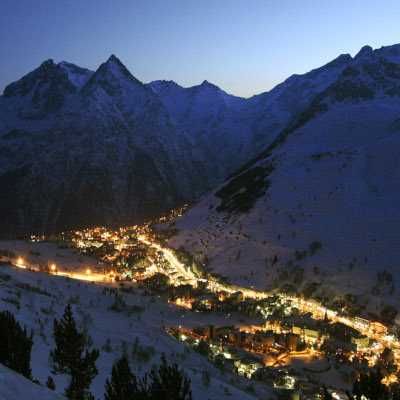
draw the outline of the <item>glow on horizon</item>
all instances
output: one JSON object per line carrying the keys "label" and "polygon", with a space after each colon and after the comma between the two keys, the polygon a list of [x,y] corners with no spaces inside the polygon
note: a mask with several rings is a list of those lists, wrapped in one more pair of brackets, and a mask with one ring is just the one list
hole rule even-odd
{"label": "glow on horizon", "polygon": [[353,57],[365,44],[375,48],[400,42],[400,2],[363,0],[324,2],[310,0],[277,2],[268,0],[199,0],[120,0],[113,2],[106,0],[69,1],[45,0],[38,2],[27,0],[2,0],[2,12],[0,16],[0,43],[3,59],[0,75],[0,90],[39,66],[45,60],[51,58],[56,62],[64,60],[94,70],[112,54],[116,55],[142,83],[160,79],[172,80],[185,87],[197,85],[206,80],[235,95],[247,97],[267,91],[293,74],[301,74],[325,64],[343,53],[350,53]]}

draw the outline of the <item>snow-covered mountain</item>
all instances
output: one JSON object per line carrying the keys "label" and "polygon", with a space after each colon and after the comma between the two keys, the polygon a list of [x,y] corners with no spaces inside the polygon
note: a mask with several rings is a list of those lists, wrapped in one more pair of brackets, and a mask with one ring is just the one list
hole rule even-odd
{"label": "snow-covered mountain", "polygon": [[303,75],[294,75],[270,91],[247,99],[231,96],[207,81],[190,88],[184,88],[171,81],[160,81],[144,84],[134,77],[116,57],[112,56],[94,72],[63,61],[58,64],[48,59],[37,69],[7,87],[0,99],[0,183],[3,189],[0,195],[1,233],[13,234],[49,232],[95,224],[128,224],[149,218],[180,203],[191,200],[218,184],[234,171],[255,157],[282,133],[294,129],[298,123],[321,111],[326,105],[323,99],[342,102],[349,94],[367,99],[370,94],[365,88],[369,62],[373,71],[369,72],[375,83],[373,90],[390,97],[390,90],[398,90],[391,84],[397,80],[393,67],[399,60],[398,45],[374,51],[365,47],[354,60],[350,55],[343,55],[322,67]]}
{"label": "snow-covered mountain", "polygon": [[213,173],[210,177],[214,185],[220,182],[222,178],[226,177],[231,170],[237,168],[253,156],[248,147],[251,137],[250,129],[252,113],[248,107],[246,99],[233,96],[226,93],[216,86],[206,81],[200,85],[189,88],[184,88],[171,81],[155,81],[148,85],[158,94],[169,113],[187,133],[196,152],[201,153],[212,166]]}
{"label": "snow-covered mountain", "polygon": [[335,60],[322,67],[303,75],[293,75],[284,82],[268,92],[246,99],[229,95],[216,86],[206,81],[200,85],[188,88],[184,88],[171,81],[156,81],[149,84],[153,91],[158,94],[169,113],[183,128],[187,133],[197,152],[201,153],[212,167],[216,183],[253,158],[264,148],[270,144],[295,116],[304,111],[314,97],[337,79],[339,75],[352,59],[350,55],[342,55]]}
{"label": "snow-covered mountain", "polygon": [[364,47],[354,59],[346,58],[345,67],[334,82],[327,86],[310,101],[308,107],[297,115],[269,147],[218,187],[200,198],[184,216],[175,221],[179,234],[170,240],[171,247],[183,246],[191,252],[202,251],[209,257],[214,270],[229,277],[235,282],[254,286],[261,289],[290,286],[300,292],[310,282],[315,282],[315,294],[326,298],[332,303],[348,293],[356,295],[357,301],[366,311],[380,315],[385,319],[390,311],[385,305],[398,307],[400,278],[398,263],[400,256],[400,114],[400,45],[374,50]]}
{"label": "snow-covered mountain", "polygon": [[171,119],[156,95],[131,75],[116,57],[113,56],[94,73],[65,63],[56,64],[51,60],[46,61],[36,70],[6,88],[0,100],[0,180],[2,187],[0,213],[3,221],[1,233],[46,232],[90,224],[130,223],[157,214],[201,193],[206,185],[206,177],[199,157],[193,154],[189,141],[182,129]]}

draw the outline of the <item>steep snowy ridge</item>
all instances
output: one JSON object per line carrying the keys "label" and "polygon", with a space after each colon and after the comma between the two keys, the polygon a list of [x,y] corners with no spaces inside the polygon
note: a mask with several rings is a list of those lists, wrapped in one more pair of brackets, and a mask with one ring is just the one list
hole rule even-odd
{"label": "steep snowy ridge", "polygon": [[[274,289],[285,286],[300,291],[310,282],[317,282],[320,286],[314,294],[326,298],[332,304],[348,293],[355,295],[359,303],[360,313],[371,313],[387,319],[387,305],[398,307],[400,278],[398,263],[400,255],[400,158],[398,154],[400,143],[400,77],[398,64],[394,62],[399,46],[373,51],[365,47],[340,74],[336,81],[326,88],[311,101],[308,108],[292,121],[269,148],[215,189],[201,198],[184,216],[175,221],[179,233],[169,241],[172,247],[184,246],[187,250],[204,252],[210,259],[212,268],[239,283],[260,288]],[[391,278],[381,282],[380,277],[385,270]]]}
{"label": "steep snowy ridge", "polygon": [[171,81],[157,81],[150,84],[160,97],[168,112],[187,134],[196,152],[200,152],[208,159],[212,166],[210,178],[213,185],[217,184],[231,170],[238,167],[253,154],[248,151],[242,148],[248,143],[250,136],[248,128],[250,124],[249,115],[246,114],[247,104],[245,99],[229,95],[216,86],[206,81],[200,85],[189,88],[184,88]]}
{"label": "steep snowy ridge", "polygon": [[148,85],[158,94],[168,111],[179,124],[183,126],[198,151],[204,151],[213,164],[213,170],[216,177],[214,183],[218,182],[224,177],[250,160],[259,153],[260,149],[267,147],[297,114],[305,110],[315,96],[334,82],[352,59],[350,55],[342,55],[326,65],[303,75],[293,75],[284,82],[269,92],[260,94],[249,99],[245,99],[229,95],[216,86],[206,81],[200,85],[188,88],[184,88],[171,81],[155,81]]}
{"label": "steep snowy ridge", "polygon": [[67,71],[68,75],[68,79],[76,86],[78,90],[85,85],[90,78],[94,73],[94,72],[84,68],[82,68],[74,64],[63,61],[58,64],[61,68],[62,68]]}

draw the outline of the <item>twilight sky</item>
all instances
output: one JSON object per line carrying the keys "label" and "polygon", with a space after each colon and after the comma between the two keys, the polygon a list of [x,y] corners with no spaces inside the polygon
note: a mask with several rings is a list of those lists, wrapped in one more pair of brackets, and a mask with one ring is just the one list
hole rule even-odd
{"label": "twilight sky", "polygon": [[112,54],[116,55],[138,79],[144,82],[160,79],[173,80],[185,87],[199,84],[206,79],[229,93],[246,97],[269,90],[294,73],[301,74],[326,63],[344,52],[354,56],[363,45],[368,44],[375,48],[400,42],[400,2],[396,0],[280,0],[33,0],[1,0],[0,25],[0,47],[2,58],[0,73],[0,94],[4,87],[37,67],[45,60],[51,58],[56,62],[64,60],[94,70]]}

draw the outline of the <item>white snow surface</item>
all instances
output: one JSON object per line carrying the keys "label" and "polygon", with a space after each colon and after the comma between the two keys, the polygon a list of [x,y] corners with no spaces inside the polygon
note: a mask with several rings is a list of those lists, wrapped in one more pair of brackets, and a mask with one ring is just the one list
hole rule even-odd
{"label": "white snow surface", "polygon": [[[247,393],[244,388],[251,383],[246,379],[233,374],[223,373],[212,364],[160,328],[163,324],[167,327],[183,328],[189,330],[201,324],[213,323],[217,326],[231,325],[244,326],[240,321],[244,317],[237,315],[227,317],[221,314],[206,315],[192,312],[181,313],[181,308],[163,301],[156,296],[154,302],[133,284],[135,293],[119,293],[124,296],[128,304],[145,306],[144,313],[128,316],[108,310],[115,297],[102,289],[119,286],[114,283],[92,283],[31,271],[9,266],[1,266],[0,271],[0,310],[10,310],[22,326],[26,325],[29,332],[34,329],[34,340],[31,363],[33,377],[44,383],[50,374],[49,353],[54,347],[52,336],[54,318],[60,319],[67,303],[77,298],[77,303],[72,305],[75,319],[81,330],[85,325],[93,341],[93,346],[100,349],[100,356],[96,364],[100,373],[94,380],[91,389],[96,398],[103,398],[105,380],[110,377],[113,362],[122,356],[124,349],[127,352],[132,370],[139,376],[150,371],[152,365],[159,365],[161,353],[165,353],[169,362],[176,362],[189,376],[194,399],[235,399],[276,398],[277,392],[261,383],[251,381],[256,389],[254,394]],[[55,244],[28,244],[24,242],[1,241],[0,248],[12,250],[36,263],[47,260],[57,260],[57,264],[72,271],[85,265],[97,266],[86,256],[79,263],[79,256],[68,249],[58,249]],[[137,336],[140,345],[153,347],[155,354],[148,363],[140,363],[131,359],[133,344]],[[56,393],[62,394],[67,383],[66,376],[58,375],[53,377],[56,384]],[[51,297],[20,288],[22,282],[49,292]],[[202,383],[202,371],[208,371],[212,374],[209,388]],[[17,310],[16,306],[4,300],[10,298],[19,300],[21,308]],[[106,342],[106,338],[110,339],[112,351],[108,352],[102,349]],[[29,255],[30,250],[40,252],[40,256]],[[11,275],[11,280],[4,280],[4,275]],[[9,392],[14,390],[14,384],[10,384]],[[230,395],[224,393],[227,386]]]}
{"label": "white snow surface", "polygon": [[[276,279],[289,260],[305,269],[304,283],[311,280],[323,282],[318,292],[332,300],[347,293],[352,293],[367,304],[366,310],[379,315],[383,303],[398,307],[400,278],[398,263],[400,256],[400,157],[398,151],[400,145],[399,98],[389,98],[350,104],[336,104],[289,135],[284,143],[273,150],[269,159],[276,167],[269,177],[271,183],[264,196],[260,197],[248,213],[233,214],[214,211],[221,201],[215,194],[226,182],[204,196],[188,210],[186,214],[174,221],[179,233],[168,241],[172,247],[184,246],[190,252],[202,251],[211,259],[211,266],[216,272],[224,274],[239,284],[261,288],[277,286]],[[296,260],[295,251],[307,250],[313,241],[322,242],[322,250],[301,260]],[[379,283],[379,293],[372,294],[372,287],[377,284],[377,274],[385,270],[393,276],[393,283]],[[272,266],[270,260],[276,253],[279,262]],[[322,272],[317,276],[314,272],[314,266]],[[292,283],[293,274],[289,279],[283,283]],[[351,262],[354,266],[351,272],[348,267]]]}
{"label": "white snow surface", "polygon": [[23,376],[5,367],[4,365],[0,364],[0,400],[15,400],[19,399],[28,400],[59,400],[66,398],[44,387],[38,385],[30,381]]}
{"label": "white snow surface", "polygon": [[83,87],[94,73],[94,72],[84,68],[79,67],[74,64],[69,63],[65,61],[63,61],[58,64],[60,66],[67,71],[69,80],[79,89]]}

